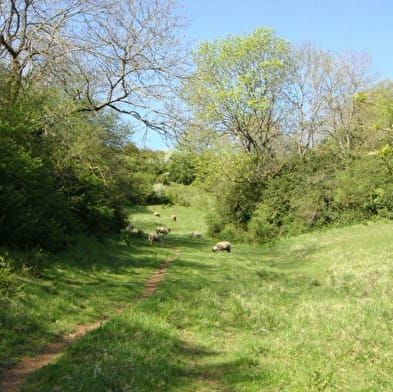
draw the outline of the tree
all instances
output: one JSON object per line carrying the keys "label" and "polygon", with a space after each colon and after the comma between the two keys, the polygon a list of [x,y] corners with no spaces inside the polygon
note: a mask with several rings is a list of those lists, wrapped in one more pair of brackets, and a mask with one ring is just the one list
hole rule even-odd
{"label": "tree", "polygon": [[196,168],[197,156],[191,152],[174,151],[170,156],[168,162],[169,180],[186,185],[189,185],[195,180],[196,176]]}
{"label": "tree", "polygon": [[108,108],[131,116],[147,126],[165,134],[169,132],[169,124],[174,115],[165,109],[175,96],[178,79],[183,76],[183,60],[186,53],[179,40],[178,33],[182,25],[182,18],[174,0],[156,0],[152,1],[136,0],[5,0],[0,2],[0,63],[21,78],[39,81],[46,85],[54,84],[63,86],[64,91],[78,103],[78,110],[96,112]]}
{"label": "tree", "polygon": [[[124,224],[121,201],[116,193],[113,173],[114,159],[109,154],[107,129],[100,127],[92,113],[78,113],[73,110],[74,103],[64,97],[63,92],[52,88],[43,89],[39,84],[21,84],[19,98],[12,101],[10,85],[14,85],[14,75],[2,73],[0,81],[0,244],[17,247],[42,247],[46,249],[56,250],[66,245],[68,234],[83,231],[99,234],[117,230]],[[101,123],[110,122],[105,119]]]}
{"label": "tree", "polygon": [[290,48],[287,42],[275,36],[274,31],[264,28],[259,28],[251,34],[242,37],[232,36],[211,43],[205,42],[200,45],[194,56],[196,70],[184,87],[184,98],[193,110],[196,118],[202,119],[221,134],[228,135],[239,142],[248,153],[273,153],[274,143],[281,131],[283,87],[287,81],[288,69],[290,62]]}
{"label": "tree", "polygon": [[346,53],[342,54],[327,52],[306,45],[293,49],[294,59],[291,69],[291,81],[287,86],[286,95],[289,102],[288,111],[286,117],[286,123],[287,133],[296,139],[297,153],[302,156],[310,149],[314,147],[316,142],[327,138],[331,139],[344,157],[348,155],[355,145],[361,129],[359,104],[356,99],[369,85],[370,77],[366,74],[369,62],[368,57],[362,54]]}
{"label": "tree", "polygon": [[360,112],[359,116],[361,122],[363,133],[363,149],[368,152],[383,146],[387,144],[392,145],[393,127],[393,82],[389,80],[383,80],[370,88],[355,96],[354,100],[357,105]]}
{"label": "tree", "polygon": [[290,139],[295,142],[296,150],[298,155],[303,156],[310,149],[314,148],[316,141],[321,138],[321,129],[323,126],[323,102],[322,87],[326,76],[323,71],[322,64],[325,53],[320,50],[317,50],[308,45],[298,48],[293,48],[293,56],[295,60],[291,63],[290,74],[291,81],[288,85],[288,89],[284,91],[289,104],[285,122],[286,132]]}

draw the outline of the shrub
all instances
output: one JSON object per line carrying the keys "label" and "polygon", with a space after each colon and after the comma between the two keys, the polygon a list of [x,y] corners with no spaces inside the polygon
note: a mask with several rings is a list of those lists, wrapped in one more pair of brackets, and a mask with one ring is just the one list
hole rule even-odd
{"label": "shrub", "polygon": [[182,184],[187,185],[191,184],[195,180],[196,176],[196,158],[195,154],[183,152],[175,152],[170,155],[168,166],[168,177],[169,181],[171,181]]}
{"label": "shrub", "polygon": [[275,220],[274,212],[268,205],[261,203],[257,207],[253,216],[248,225],[248,232],[247,236],[249,241],[260,243],[266,243],[270,241],[274,238],[279,234],[279,226]]}
{"label": "shrub", "polygon": [[3,255],[0,255],[0,307],[5,306],[8,302],[21,294],[23,288],[23,284],[20,281],[17,275],[13,273],[12,268],[11,261],[7,253]]}

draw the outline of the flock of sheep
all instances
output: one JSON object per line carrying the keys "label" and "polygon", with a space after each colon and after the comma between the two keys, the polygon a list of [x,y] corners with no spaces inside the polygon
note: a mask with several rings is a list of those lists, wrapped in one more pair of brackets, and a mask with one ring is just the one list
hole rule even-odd
{"label": "flock of sheep", "polygon": [[[170,228],[162,226],[158,226],[155,233],[148,233],[148,239],[151,244],[156,243],[163,243],[163,237],[159,234],[165,235],[169,234],[171,230]],[[213,246],[212,251],[215,252],[220,251],[224,251],[231,252],[231,244],[227,241],[220,241]],[[194,237],[200,239],[202,238],[202,232],[196,231],[189,234],[192,239]],[[146,233],[141,229],[137,229],[136,235],[140,238],[144,238]],[[127,232],[132,232],[135,228],[134,223],[129,223],[125,230]],[[153,216],[160,217],[160,213],[154,211]],[[176,215],[172,215],[171,218],[172,221],[176,221],[177,219]]]}

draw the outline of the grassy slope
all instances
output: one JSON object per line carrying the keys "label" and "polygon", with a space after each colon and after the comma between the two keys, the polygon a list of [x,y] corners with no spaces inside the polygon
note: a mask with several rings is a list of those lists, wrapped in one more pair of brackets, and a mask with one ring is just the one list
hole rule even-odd
{"label": "grassy slope", "polygon": [[[393,390],[393,304],[391,300],[393,288],[393,225],[389,223],[372,223],[281,240],[271,247],[253,247],[235,244],[232,254],[215,254],[209,251],[214,241],[204,238],[200,240],[188,238],[187,233],[194,230],[204,231],[201,209],[175,207],[161,210],[161,218],[152,218],[151,211],[129,210],[137,227],[152,229],[158,224],[170,225],[173,231],[166,239],[163,245],[152,247],[136,243],[127,248],[123,247],[114,270],[110,264],[96,272],[90,267],[85,275],[83,269],[74,270],[76,280],[89,279],[100,283],[105,290],[96,290],[95,301],[130,302],[131,307],[70,347],[56,363],[46,367],[29,379],[23,391],[182,391],[384,391]],[[147,272],[171,253],[174,246],[181,254],[169,267],[164,280],[152,297],[142,302],[135,301]],[[113,275],[122,280],[128,294],[126,301],[121,290],[117,291],[118,283],[106,283]],[[169,222],[172,212],[178,216],[178,222]]]}
{"label": "grassy slope", "polygon": [[[38,274],[20,274],[19,279],[24,285],[23,296],[7,304],[6,308],[0,306],[0,369],[9,367],[21,356],[32,355],[45,344],[52,341],[60,334],[72,331],[77,324],[89,323],[112,314],[120,308],[133,304],[142,293],[146,281],[153,272],[172,251],[167,249],[153,250],[147,241],[133,237],[132,243],[128,244],[115,238],[99,242],[93,238],[79,237],[73,249],[56,256],[41,257],[42,266],[38,270]],[[151,215],[147,209],[140,209]]]}

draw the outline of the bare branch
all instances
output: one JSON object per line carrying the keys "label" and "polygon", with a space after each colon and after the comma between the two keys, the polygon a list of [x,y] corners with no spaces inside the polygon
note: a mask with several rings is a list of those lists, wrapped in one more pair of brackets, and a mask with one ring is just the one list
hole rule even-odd
{"label": "bare branch", "polygon": [[170,118],[170,113],[164,111],[166,101],[173,100],[179,79],[183,77],[186,51],[178,38],[183,19],[174,0],[157,0],[153,1],[137,0],[6,0],[0,3],[0,62],[21,76],[34,79],[46,84],[61,84],[66,92],[77,99],[81,111],[95,111],[109,109],[129,115],[151,128],[166,133],[169,129],[156,124],[157,118],[149,118],[152,108],[164,118]]}

